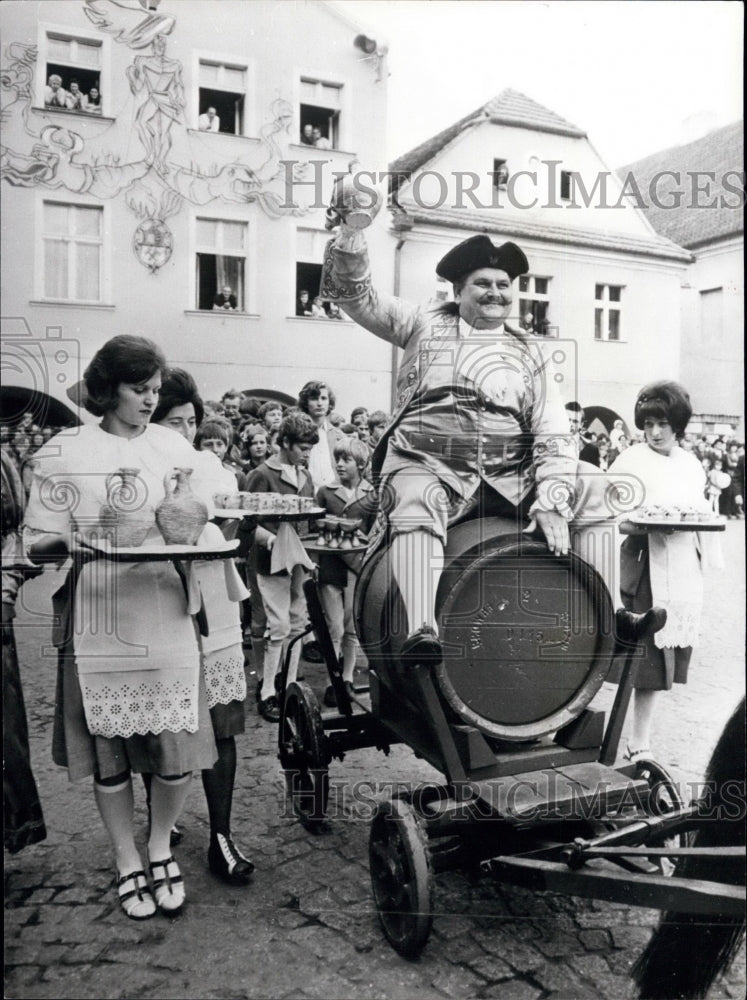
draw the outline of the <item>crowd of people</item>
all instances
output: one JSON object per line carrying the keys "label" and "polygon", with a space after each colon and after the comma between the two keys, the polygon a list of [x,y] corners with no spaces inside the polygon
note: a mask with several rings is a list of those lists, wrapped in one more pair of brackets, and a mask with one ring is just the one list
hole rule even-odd
{"label": "crowd of people", "polygon": [[[300,586],[310,562],[301,549],[300,559],[278,524],[268,516],[242,534],[237,560],[195,561],[188,583],[167,563],[104,564],[113,580],[89,569],[92,547],[111,497],[112,477],[143,483],[150,506],[164,494],[163,476],[191,469],[191,490],[212,510],[216,495],[244,490],[305,495],[336,514],[358,515],[363,530],[372,522],[371,486],[364,480],[371,448],[388,420],[386,413],[357,406],[348,421],[334,411],[335,395],[325,383],[311,380],[300,391],[296,407],[259,399],[231,389],[218,400],[203,401],[189,372],[168,366],[156,345],[144,338],[124,336],[105,343],[86,371],[81,400],[101,423],[68,429],[36,427],[29,412],[13,428],[3,424],[3,624],[5,755],[5,848],[15,852],[46,837],[44,818],[30,764],[26,717],[12,626],[18,589],[47,565],[69,565],[67,585],[56,597],[61,618],[53,758],[75,780],[93,776],[94,797],[114,851],[117,893],[123,913],[132,920],[179,912],[187,895],[173,848],[182,839],[177,823],[194,772],[200,770],[211,824],[206,863],[214,874],[233,885],[247,886],[254,866],[233,840],[231,810],[237,763],[236,738],[244,729],[248,660],[256,670],[258,711],[269,722],[279,721],[278,688],[282,655],[289,641],[308,627],[308,617]],[[335,648],[344,661],[346,681],[351,682],[358,648],[352,623],[352,575],[344,561],[331,556],[320,565],[321,594]],[[149,818],[148,861],[144,866],[134,840],[134,772],[143,776]],[[148,665],[125,662],[113,667],[114,644],[136,643],[148,634]],[[99,634],[94,619],[116,592],[117,636]],[[198,544],[209,547],[224,539],[215,521],[205,524]],[[71,503],[48,504],[48,490],[59,482]],[[310,661],[322,661],[312,635],[303,655]],[[142,544],[161,538],[155,521]],[[288,676],[295,679],[301,646]],[[193,587],[199,592],[198,608],[191,605]]]}
{"label": "crowd of people", "polygon": [[[435,667],[443,660],[435,598],[453,519],[485,512],[507,518],[543,539],[552,557],[575,552],[598,571],[617,603],[615,646],[646,639],[647,662],[636,682],[635,719],[624,753],[629,761],[647,755],[656,694],[685,681],[702,605],[702,567],[708,543],[695,532],[652,532],[621,551],[621,580],[603,552],[615,519],[608,496],[616,474],[628,474],[644,487],[649,500],[706,506],[712,490],[734,487],[730,510],[742,513],[743,447],[735,441],[686,438],[692,410],[687,389],[673,382],[655,382],[639,391],[634,408],[635,437],[617,420],[606,435],[590,434],[579,402],[562,405],[537,339],[503,325],[512,303],[512,282],[530,266],[521,249],[510,242],[498,248],[484,235],[465,240],[439,261],[436,274],[454,283],[454,299],[438,309],[443,336],[433,350],[428,312],[372,291],[365,244],[342,224],[331,253],[335,280],[350,318],[403,350],[394,414],[357,405],[347,417],[336,409],[335,389],[319,378],[304,383],[293,406],[228,388],[219,399],[202,400],[191,373],[169,365],[158,346],[143,337],[117,335],[100,348],[85,371],[80,399],[98,422],[55,434],[35,427],[31,413],[3,434],[3,638],[5,747],[17,766],[5,772],[6,847],[15,851],[44,837],[44,820],[30,768],[25,714],[12,626],[15,602],[23,582],[49,565],[68,567],[67,583],[55,593],[58,668],[52,757],[75,780],[92,777],[94,799],[112,844],[118,901],[125,916],[138,920],[181,911],[187,895],[174,848],[191,777],[200,771],[211,823],[206,863],[215,875],[234,885],[248,885],[254,865],[235,842],[230,817],[237,764],[236,738],[245,726],[247,654],[256,673],[256,710],[269,723],[279,722],[282,680],[297,680],[301,658],[322,661],[310,630],[303,585],[316,562],[320,599],[345,684],[352,684],[358,649],[351,616],[357,553],[314,552],[302,544],[303,526],[282,518],[271,504],[239,525],[236,558],[185,562],[99,559],[133,511],[146,523],[141,545],[162,543],[166,532],[158,516],[174,476],[182,486],[190,474],[198,548],[215,549],[232,529],[219,498],[244,492],[302,498],[389,547],[391,572],[402,600],[400,662]],[[133,773],[143,775],[150,810],[146,866],[135,843]],[[130,489],[129,505],[116,509],[113,482]],[[147,641],[147,659],[121,655]],[[98,627],[110,614],[113,594],[116,630]],[[334,706],[335,692],[328,686],[323,701]]]}
{"label": "crowd of people", "polygon": [[65,83],[59,74],[50,74],[44,95],[45,107],[62,109],[93,114],[101,114],[101,95],[98,88],[94,86],[90,87],[88,93],[83,92],[77,79],[72,78]]}

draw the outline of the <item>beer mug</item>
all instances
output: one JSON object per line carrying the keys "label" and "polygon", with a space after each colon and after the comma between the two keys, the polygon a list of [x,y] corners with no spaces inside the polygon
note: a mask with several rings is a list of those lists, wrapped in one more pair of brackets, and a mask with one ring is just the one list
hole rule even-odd
{"label": "beer mug", "polygon": [[356,184],[356,175],[353,168],[359,166],[356,160],[350,164],[349,173],[338,177],[334,184],[330,206],[327,210],[325,227],[331,230],[342,222],[354,229],[363,229],[370,226],[381,208],[383,199],[381,193],[373,188],[371,176],[367,173]]}

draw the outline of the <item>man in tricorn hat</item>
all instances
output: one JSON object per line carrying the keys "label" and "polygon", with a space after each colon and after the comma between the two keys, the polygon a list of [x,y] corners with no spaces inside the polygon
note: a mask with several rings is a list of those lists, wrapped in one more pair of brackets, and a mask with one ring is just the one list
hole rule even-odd
{"label": "man in tricorn hat", "polygon": [[398,405],[371,461],[391,539],[391,565],[408,617],[408,635],[401,649],[402,658],[422,663],[438,663],[442,656],[435,615],[435,594],[442,566],[448,524],[474,504],[484,513],[526,519],[541,531],[551,552],[563,556],[570,548],[569,522],[581,515],[574,525],[574,547],[596,564],[603,547],[583,538],[602,521],[609,532],[609,517],[591,477],[579,477],[576,451],[553,376],[535,338],[506,322],[512,307],[514,279],[530,269],[525,253],[511,241],[496,246],[485,234],[471,237],[450,250],[438,263],[435,273],[453,283],[454,301],[429,309],[375,291],[371,286],[368,256],[362,233],[345,224],[343,216],[337,236],[326,248],[321,297],[335,300],[355,322],[404,351],[398,374]]}

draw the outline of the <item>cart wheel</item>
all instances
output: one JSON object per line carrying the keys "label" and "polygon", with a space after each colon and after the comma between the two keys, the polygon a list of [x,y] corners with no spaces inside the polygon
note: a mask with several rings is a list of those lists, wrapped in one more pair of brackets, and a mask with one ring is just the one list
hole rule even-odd
{"label": "cart wheel", "polygon": [[403,799],[392,799],[379,805],[372,821],[369,839],[369,860],[373,893],[384,934],[395,950],[406,958],[417,958],[428,939],[432,922],[433,878],[424,823],[410,803]]}
{"label": "cart wheel", "polygon": [[[675,782],[663,767],[651,759],[641,759],[636,762],[634,778],[646,781],[650,790],[648,809],[651,815],[662,816],[681,808],[683,803]],[[661,847],[676,848],[686,846],[688,842],[687,834],[676,834],[661,840]],[[662,874],[669,876],[674,872],[674,864],[669,858],[653,857],[649,859],[659,868]]]}
{"label": "cart wheel", "polygon": [[325,823],[329,788],[328,765],[330,759],[326,744],[319,706],[312,689],[306,683],[292,682],[285,691],[285,710],[280,737],[280,762],[285,774],[286,788],[290,798],[293,810],[304,826],[312,830],[319,830]]}

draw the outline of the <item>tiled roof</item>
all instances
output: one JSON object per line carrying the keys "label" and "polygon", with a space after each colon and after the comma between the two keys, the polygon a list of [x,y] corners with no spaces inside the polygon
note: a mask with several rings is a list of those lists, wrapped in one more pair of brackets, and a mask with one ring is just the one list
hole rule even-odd
{"label": "tiled roof", "polygon": [[553,225],[537,220],[506,217],[494,211],[482,212],[446,208],[424,209],[414,204],[407,203],[402,206],[407,214],[395,215],[394,226],[409,229],[414,224],[441,226],[477,233],[494,233],[509,237],[522,237],[571,246],[583,246],[650,257],[677,260],[688,263],[693,259],[691,253],[661,236],[640,237],[628,234]]}
{"label": "tiled roof", "polygon": [[584,138],[586,133],[550,110],[517,91],[508,88],[485,104],[390,163],[390,171],[396,171],[399,176],[391,178],[392,189],[396,191],[405,179],[435,156],[465,129],[486,121],[580,138]]}
{"label": "tiled roof", "polygon": [[[684,247],[693,248],[743,232],[743,209],[736,194],[725,189],[723,185],[724,176],[728,171],[743,172],[743,123],[739,121],[715,130],[695,141],[658,152],[616,171],[622,180],[631,173],[647,207],[643,208],[649,221],[657,232]],[[670,208],[658,207],[650,201],[649,186],[654,178],[666,171],[672,171],[676,176],[663,176],[653,185],[659,201],[666,205],[676,201],[676,191],[682,191],[680,203]],[[694,195],[692,174],[697,171],[715,173],[715,180],[704,176],[698,179],[703,192]],[[727,181],[733,189],[740,186],[739,177],[733,176]],[[735,207],[720,205],[722,198]],[[715,201],[716,205],[708,208]]]}

